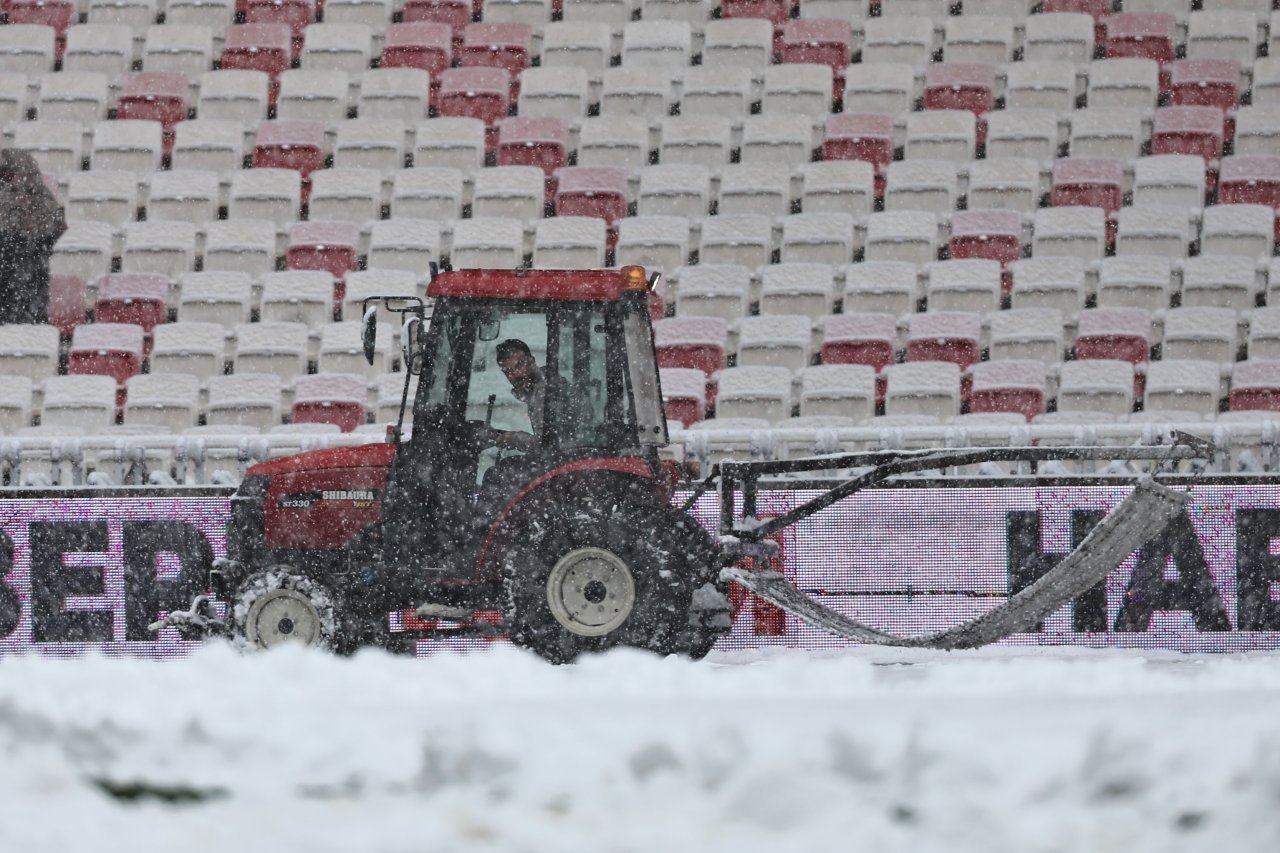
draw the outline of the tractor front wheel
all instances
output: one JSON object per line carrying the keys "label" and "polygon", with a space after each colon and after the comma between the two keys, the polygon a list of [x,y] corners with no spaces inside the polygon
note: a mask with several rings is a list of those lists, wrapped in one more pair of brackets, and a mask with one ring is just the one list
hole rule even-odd
{"label": "tractor front wheel", "polygon": [[340,651],[344,643],[341,628],[339,603],[335,594],[322,583],[299,573],[287,566],[277,566],[247,577],[235,592],[231,606],[234,636],[251,650],[268,650],[284,644],[298,644]]}
{"label": "tractor front wheel", "polygon": [[687,532],[672,516],[689,517],[662,507],[605,501],[536,508],[504,562],[503,580],[511,640],[554,663],[569,662],[582,653],[629,645],[658,652],[691,651],[678,646],[687,641],[691,601],[703,567],[694,565],[695,555],[688,552]]}

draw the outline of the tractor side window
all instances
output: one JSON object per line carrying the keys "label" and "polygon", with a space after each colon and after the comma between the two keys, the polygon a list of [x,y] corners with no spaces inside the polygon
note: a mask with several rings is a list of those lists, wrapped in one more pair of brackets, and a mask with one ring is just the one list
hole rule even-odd
{"label": "tractor side window", "polygon": [[456,340],[462,332],[462,325],[458,316],[452,316],[445,321],[436,340],[436,345],[429,364],[429,384],[426,389],[426,404],[428,408],[441,407],[446,403],[449,367]]}
{"label": "tractor side window", "polygon": [[614,358],[610,351],[610,341],[619,337],[609,334],[609,319],[602,311],[564,311],[554,326],[558,331],[555,367],[562,393],[549,399],[552,404],[559,402],[562,411],[555,412],[559,442],[566,446],[597,446],[613,444],[609,429],[629,421],[629,416],[619,405],[627,396],[621,392],[621,371],[613,368]]}

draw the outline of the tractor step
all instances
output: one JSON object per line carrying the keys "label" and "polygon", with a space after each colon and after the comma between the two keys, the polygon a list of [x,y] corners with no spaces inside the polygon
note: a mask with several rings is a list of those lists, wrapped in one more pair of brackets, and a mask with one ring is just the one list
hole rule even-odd
{"label": "tractor step", "polygon": [[992,643],[1030,627],[1107,577],[1130,554],[1160,534],[1167,524],[1183,512],[1188,495],[1159,485],[1149,478],[1138,483],[1132,494],[1095,527],[1078,547],[1042,577],[980,617],[937,633],[922,636],[904,637],[884,632],[844,615],[806,595],[778,573],[732,567],[722,570],[721,579],[741,584],[750,591],[814,627],[856,642],[880,645],[947,649],[970,648]]}

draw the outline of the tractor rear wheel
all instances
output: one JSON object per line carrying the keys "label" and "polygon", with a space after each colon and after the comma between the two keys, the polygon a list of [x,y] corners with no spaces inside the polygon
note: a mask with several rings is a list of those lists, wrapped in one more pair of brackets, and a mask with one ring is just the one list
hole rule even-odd
{"label": "tractor rear wheel", "polygon": [[629,645],[662,653],[695,651],[688,647],[690,610],[694,589],[702,583],[701,549],[689,547],[692,519],[680,512],[650,505],[604,500],[536,507],[504,561],[503,582],[511,640],[555,663],[569,662],[582,653]]}

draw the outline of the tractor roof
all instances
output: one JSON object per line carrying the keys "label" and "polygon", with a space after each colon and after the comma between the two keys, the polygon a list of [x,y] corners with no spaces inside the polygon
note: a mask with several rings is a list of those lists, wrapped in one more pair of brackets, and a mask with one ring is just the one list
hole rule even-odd
{"label": "tractor roof", "polygon": [[458,270],[440,273],[432,280],[427,289],[427,296],[569,301],[617,301],[624,291],[625,277],[621,270],[499,270]]}

